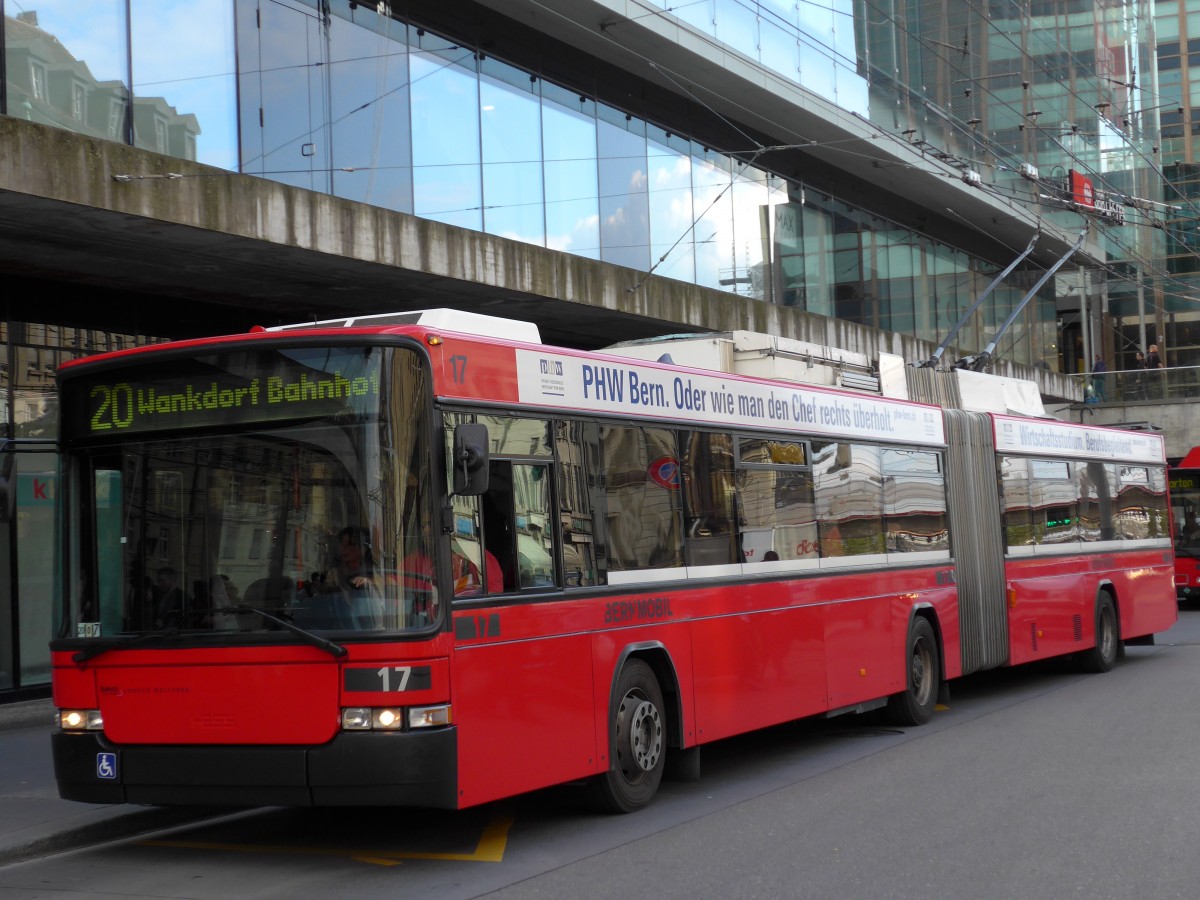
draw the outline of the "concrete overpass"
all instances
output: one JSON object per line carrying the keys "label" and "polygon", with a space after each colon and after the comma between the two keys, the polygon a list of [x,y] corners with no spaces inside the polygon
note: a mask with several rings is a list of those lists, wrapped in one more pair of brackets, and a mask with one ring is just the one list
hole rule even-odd
{"label": "concrete overpass", "polygon": [[[6,117],[0,119],[0,265],[10,321],[33,316],[83,327],[176,337],[241,331],[253,325],[444,306],[534,320],[547,342],[585,348],[662,334],[749,330],[840,348],[875,359],[883,351],[913,362],[930,356],[934,343],[754,300],[424,219]],[[1045,396],[1079,400],[1078,386],[1065,376],[999,361],[996,373],[1035,380]]]}

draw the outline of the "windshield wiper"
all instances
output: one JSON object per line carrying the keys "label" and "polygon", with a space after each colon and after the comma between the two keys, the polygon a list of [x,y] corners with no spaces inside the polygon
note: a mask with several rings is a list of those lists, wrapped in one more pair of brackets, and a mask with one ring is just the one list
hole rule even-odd
{"label": "windshield wiper", "polygon": [[116,638],[106,641],[101,641],[77,652],[72,657],[73,661],[80,663],[87,661],[114,649],[121,649],[147,642],[157,638],[178,638],[180,633],[179,628],[172,628],[140,633],[126,638]]}
{"label": "windshield wiper", "polygon": [[226,614],[255,614],[279,625],[285,630],[301,638],[306,642],[330,654],[336,658],[342,658],[348,655],[347,649],[343,646],[297,626],[285,618],[255,607],[244,605],[221,607],[213,611]]}

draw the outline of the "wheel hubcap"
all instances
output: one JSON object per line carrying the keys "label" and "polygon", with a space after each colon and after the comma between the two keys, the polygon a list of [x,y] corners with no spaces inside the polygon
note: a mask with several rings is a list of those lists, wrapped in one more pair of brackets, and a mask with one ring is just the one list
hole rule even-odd
{"label": "wheel hubcap", "polygon": [[1115,640],[1115,625],[1113,620],[1113,616],[1110,609],[1106,608],[1102,612],[1100,626],[1101,632],[1099,640],[1102,655],[1106,658],[1108,658],[1114,655]]}
{"label": "wheel hubcap", "polygon": [[632,774],[652,772],[662,755],[663,733],[660,713],[653,703],[643,697],[630,694],[625,697],[618,712],[620,721],[628,724],[627,738],[628,758],[621,752],[623,767]]}
{"label": "wheel hubcap", "polygon": [[929,648],[924,641],[918,641],[913,650],[910,675],[913,694],[917,702],[922,705],[926,704],[930,697],[932,689],[932,656]]}

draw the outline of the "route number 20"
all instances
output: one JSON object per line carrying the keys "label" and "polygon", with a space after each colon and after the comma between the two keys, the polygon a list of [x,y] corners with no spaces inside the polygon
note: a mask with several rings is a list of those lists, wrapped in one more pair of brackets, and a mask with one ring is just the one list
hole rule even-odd
{"label": "route number 20", "polygon": [[99,397],[99,404],[91,418],[90,425],[92,431],[126,428],[131,425],[134,417],[133,393],[131,387],[124,382],[112,386],[98,385],[91,390],[90,398],[94,403]]}

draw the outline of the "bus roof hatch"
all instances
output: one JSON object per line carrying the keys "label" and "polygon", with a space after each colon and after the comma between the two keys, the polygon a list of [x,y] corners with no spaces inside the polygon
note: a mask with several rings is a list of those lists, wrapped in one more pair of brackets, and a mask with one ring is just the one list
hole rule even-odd
{"label": "bus roof hatch", "polygon": [[407,325],[418,325],[463,333],[481,335],[530,343],[541,343],[540,332],[535,323],[453,309],[439,308],[432,309],[340,318],[270,327],[266,331],[287,331],[319,328],[380,327]]}

